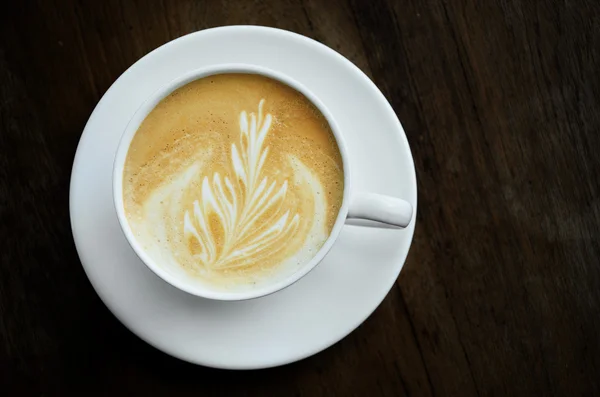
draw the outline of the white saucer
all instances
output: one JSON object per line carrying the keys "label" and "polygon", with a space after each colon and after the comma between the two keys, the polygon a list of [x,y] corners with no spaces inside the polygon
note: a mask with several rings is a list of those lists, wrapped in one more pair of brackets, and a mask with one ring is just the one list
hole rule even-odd
{"label": "white saucer", "polygon": [[280,71],[297,80],[321,99],[334,116],[346,138],[354,172],[354,185],[357,189],[392,195],[408,200],[416,208],[416,178],[410,150],[403,130],[393,110],[378,89],[360,70],[339,54],[315,41],[289,32],[269,28],[236,26],[206,30],[182,37],[155,50],[134,64],[106,92],[88,121],[78,146],[71,179],[70,200],[71,221],[76,247],[85,270],[98,295],[121,322],[146,342],[175,357],[206,366],[235,369],[256,369],[286,364],[314,354],[332,345],[352,331],[369,316],[382,301],[395,282],[406,258],[413,235],[416,213],[410,226],[405,230],[383,229],[347,225],[326,259],[303,279],[285,290],[263,298],[240,302],[218,302],[201,299],[175,289],[154,275],[136,256],[121,232],[113,205],[111,185],[112,164],[119,139],[133,113],[152,92],[176,77],[190,70],[217,63],[251,63]]}

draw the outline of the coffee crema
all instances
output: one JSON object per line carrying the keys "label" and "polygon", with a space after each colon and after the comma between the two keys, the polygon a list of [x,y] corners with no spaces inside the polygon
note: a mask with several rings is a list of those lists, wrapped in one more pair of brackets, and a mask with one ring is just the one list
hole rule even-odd
{"label": "coffee crema", "polygon": [[291,274],[314,257],[330,234],[341,206],[344,188],[342,159],[335,138],[325,117],[305,96],[292,88],[275,80],[256,74],[221,74],[198,79],[176,90],[160,102],[142,122],[130,145],[123,173],[123,197],[126,216],[137,241],[157,264],[174,273],[182,270],[214,288],[249,287]]}

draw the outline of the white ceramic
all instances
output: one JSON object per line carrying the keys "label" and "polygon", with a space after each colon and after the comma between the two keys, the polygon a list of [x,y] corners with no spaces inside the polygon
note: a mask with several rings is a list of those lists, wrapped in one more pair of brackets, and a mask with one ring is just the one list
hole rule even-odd
{"label": "white ceramic", "polygon": [[217,64],[232,63],[252,64],[279,71],[300,83],[321,100],[343,132],[352,169],[352,186],[357,190],[404,198],[416,209],[416,179],[410,150],[403,130],[394,112],[376,86],[355,66],[336,52],[310,39],[288,32],[269,28],[235,26],[202,31],[182,37],[159,48],[135,63],[109,89],[96,107],[83,132],[75,158],[71,181],[70,202],[71,221],[75,242],[83,267],[98,295],[121,322],[142,339],[159,349],[178,358],[207,366],[235,369],[263,368],[290,363],[316,353],[340,340],[366,319],[381,302],[397,279],[409,249],[414,229],[415,215],[406,229],[390,229],[344,226],[329,253],[317,267],[296,283],[274,294],[251,300],[231,302],[202,299],[184,292],[163,281],[145,266],[123,236],[113,203],[112,184],[113,163],[121,135],[138,108],[160,87],[192,70]]}
{"label": "white ceramic", "polygon": [[[116,153],[113,171],[113,190],[116,213],[125,236],[140,259],[155,273],[170,284],[184,291],[203,298],[229,301],[251,299],[274,293],[296,282],[322,261],[335,242],[347,217],[383,222],[394,226],[405,227],[409,224],[412,214],[412,206],[406,200],[372,193],[353,192],[351,187],[352,177],[349,157],[343,135],[333,117],[321,101],[300,83],[281,73],[257,65],[241,64],[225,64],[223,65],[214,65],[189,72],[173,80],[152,94],[135,113],[125,129]],[[342,159],[344,174],[344,191],[342,204],[330,235],[321,248],[309,262],[305,264],[297,271],[285,278],[250,290],[225,290],[213,288],[183,273],[173,273],[156,261],[144,250],[135,237],[125,214],[123,198],[123,170],[130,145],[140,125],[160,101],[177,89],[197,79],[222,73],[240,73],[257,74],[273,78],[299,91],[311,101],[321,112],[327,120],[337,141]]]}

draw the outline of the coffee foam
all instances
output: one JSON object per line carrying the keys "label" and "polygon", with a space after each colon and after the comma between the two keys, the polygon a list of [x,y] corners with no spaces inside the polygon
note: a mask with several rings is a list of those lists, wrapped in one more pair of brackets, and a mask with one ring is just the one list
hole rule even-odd
{"label": "coffee foam", "polygon": [[200,79],[178,89],[158,104],[139,127],[128,152],[124,170],[123,195],[127,217],[136,239],[157,263],[173,273],[185,273],[211,286],[224,288],[249,287],[289,275],[310,260],[322,246],[329,235],[341,206],[343,191],[343,167],[338,147],[326,119],[302,94],[279,82],[259,75],[225,74]]}

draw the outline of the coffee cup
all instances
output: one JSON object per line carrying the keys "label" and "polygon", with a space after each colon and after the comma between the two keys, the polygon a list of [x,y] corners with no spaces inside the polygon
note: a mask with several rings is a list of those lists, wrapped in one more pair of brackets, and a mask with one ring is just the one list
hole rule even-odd
{"label": "coffee cup", "polygon": [[[333,117],[322,102],[301,84],[290,77],[279,72],[255,65],[241,64],[225,64],[212,66],[192,71],[175,79],[152,94],[135,113],[124,131],[116,153],[113,171],[113,190],[114,202],[119,222],[126,239],[142,262],[159,277],[178,289],[203,298],[226,301],[252,299],[271,294],[293,284],[308,273],[320,263],[335,243],[346,220],[351,219],[367,220],[394,227],[403,228],[411,222],[413,210],[411,204],[404,200],[371,192],[356,192],[352,186],[352,173],[349,155],[343,135]],[[317,247],[316,251],[298,261],[297,266],[278,276],[268,276],[258,284],[254,281],[240,289],[229,285],[214,285],[176,266],[165,264],[160,254],[156,254],[152,243],[142,239],[139,232],[134,231],[131,224],[131,213],[128,218],[124,196],[124,174],[129,153],[136,134],[146,119],[161,102],[175,91],[195,81],[212,76],[235,75],[239,74],[262,76],[291,88],[309,101],[324,118],[335,141],[342,169],[343,189],[340,193],[340,204],[336,215],[332,218],[330,230]],[[241,119],[246,128],[245,133],[252,129],[257,135],[269,128],[270,115],[264,116],[262,100],[258,106],[258,116],[244,113]],[[223,193],[225,183],[216,177],[212,181],[206,178],[199,191],[211,193],[211,182],[214,190],[221,193],[230,208],[234,193]],[[199,226],[195,228],[189,220],[192,213],[200,216],[200,225],[209,224],[208,218],[196,206],[187,213],[180,226],[187,229],[191,236],[197,235]],[[302,213],[296,214],[294,225],[291,216],[286,213],[274,225],[284,224],[290,228],[301,222]],[[245,158],[239,154],[241,148],[250,145],[245,138],[231,153],[234,158]],[[281,231],[281,240],[273,244],[273,250],[286,245],[285,236]],[[278,186],[273,183],[273,192],[285,192],[287,182]],[[210,251],[210,247],[204,246],[200,237],[192,241],[206,251]],[[257,163],[263,164],[267,151],[257,158]],[[244,258],[243,250],[237,250],[239,258]],[[224,214],[222,224],[229,218]],[[247,177],[246,173],[240,171],[240,176]],[[266,182],[261,191],[268,189]],[[155,213],[150,215],[159,218]]]}

